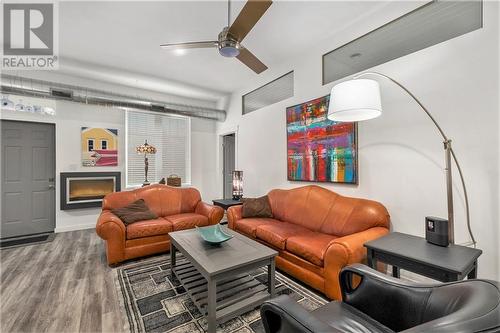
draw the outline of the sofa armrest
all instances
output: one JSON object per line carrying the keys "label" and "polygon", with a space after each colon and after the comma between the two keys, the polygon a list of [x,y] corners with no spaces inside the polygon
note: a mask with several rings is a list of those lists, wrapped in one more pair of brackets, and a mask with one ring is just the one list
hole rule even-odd
{"label": "sofa armrest", "polygon": [[236,228],[235,227],[234,223],[239,220],[242,219],[242,205],[238,205],[236,206],[232,206],[227,210],[228,226],[229,228],[234,230]]}
{"label": "sofa armrest", "polygon": [[320,332],[329,333],[327,332],[335,333],[339,331],[314,317],[315,316],[297,303],[297,302],[287,295],[282,295],[264,302],[260,310],[261,316],[266,333],[279,333],[296,332],[313,333]]}
{"label": "sofa armrest", "polygon": [[384,227],[374,227],[364,231],[335,239],[330,245],[325,255],[325,261],[324,265],[325,271],[325,293],[329,298],[339,300],[341,299],[341,294],[339,284],[339,276],[341,269],[350,264],[363,262],[365,260],[367,252],[364,243],[378,238],[388,233],[388,229]]}
{"label": "sofa armrest", "polygon": [[195,209],[195,213],[206,216],[207,217],[209,221],[209,225],[213,225],[219,223],[221,220],[224,214],[224,210],[220,207],[208,204],[201,201],[197,204],[197,205]]}
{"label": "sofa armrest", "polygon": [[101,212],[96,225],[96,231],[99,236],[106,241],[107,252],[106,250],[108,264],[114,264],[124,260],[125,254],[126,227],[122,221],[115,215],[108,210],[105,210]]}

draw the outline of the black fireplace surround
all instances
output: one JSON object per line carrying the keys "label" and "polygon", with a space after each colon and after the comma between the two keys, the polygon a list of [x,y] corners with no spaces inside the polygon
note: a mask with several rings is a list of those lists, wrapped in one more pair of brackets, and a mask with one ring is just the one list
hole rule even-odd
{"label": "black fireplace surround", "polygon": [[101,207],[104,196],[109,193],[121,191],[121,172],[64,172],[60,174],[60,187],[61,197],[60,204],[61,210],[81,209],[82,208]]}

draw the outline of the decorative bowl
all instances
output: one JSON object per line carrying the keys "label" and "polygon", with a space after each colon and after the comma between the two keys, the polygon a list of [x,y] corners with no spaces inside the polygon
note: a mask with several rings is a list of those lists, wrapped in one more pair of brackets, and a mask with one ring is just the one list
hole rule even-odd
{"label": "decorative bowl", "polygon": [[203,239],[207,242],[211,244],[217,245],[222,243],[232,238],[233,236],[224,232],[221,227],[220,224],[215,224],[217,225],[213,225],[204,227],[196,227],[197,230]]}

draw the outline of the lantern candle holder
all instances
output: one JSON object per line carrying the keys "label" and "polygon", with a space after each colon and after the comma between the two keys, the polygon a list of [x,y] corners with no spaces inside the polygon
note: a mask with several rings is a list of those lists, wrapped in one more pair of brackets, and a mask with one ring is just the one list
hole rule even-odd
{"label": "lantern candle holder", "polygon": [[232,176],[232,192],[233,200],[241,200],[243,196],[243,171],[233,171]]}

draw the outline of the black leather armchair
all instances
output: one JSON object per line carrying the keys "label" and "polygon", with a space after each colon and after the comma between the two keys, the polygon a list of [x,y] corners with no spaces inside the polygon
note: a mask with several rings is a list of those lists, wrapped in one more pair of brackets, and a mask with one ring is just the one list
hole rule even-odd
{"label": "black leather armchair", "polygon": [[500,332],[500,291],[498,282],[483,280],[470,280],[432,285],[425,285],[410,283],[386,275],[360,264],[345,267],[340,274],[340,282],[343,302],[332,302],[311,312],[309,312],[287,296],[281,296],[265,302],[261,308],[261,315],[266,333],[325,332],[333,332],[380,333],[395,332],[414,333],[419,332],[431,333]]}

